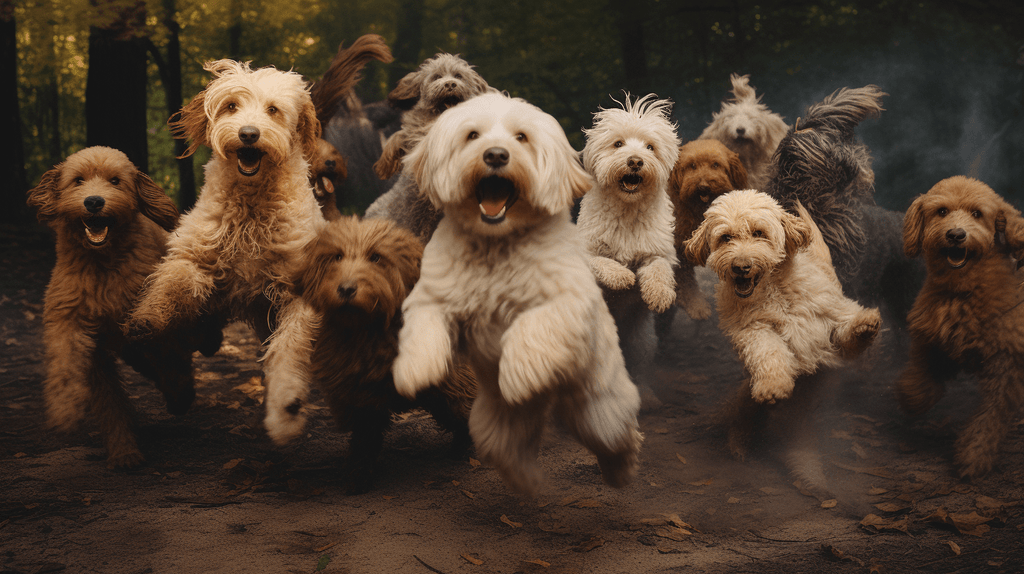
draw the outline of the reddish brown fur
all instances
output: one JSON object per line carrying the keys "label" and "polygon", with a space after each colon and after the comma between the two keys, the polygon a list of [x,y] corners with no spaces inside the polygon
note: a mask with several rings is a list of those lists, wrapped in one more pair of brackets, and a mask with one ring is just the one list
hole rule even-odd
{"label": "reddish brown fur", "polygon": [[337,199],[335,191],[341,183],[347,176],[347,166],[345,160],[335,147],[323,139],[318,139],[318,153],[310,159],[310,182],[324,218],[329,221],[336,220],[342,216],[337,206]]}
{"label": "reddish brown fur", "polygon": [[697,286],[693,265],[685,255],[685,244],[704,219],[704,212],[713,200],[726,192],[738,189],[746,189],[748,185],[747,173],[737,155],[718,140],[693,140],[679,148],[679,156],[670,176],[668,191],[673,204],[675,221],[675,244],[679,265],[676,269],[677,301],[693,319],[706,319],[712,310]]}
{"label": "reddish brown fur", "polygon": [[[982,402],[957,441],[955,459],[962,477],[978,477],[990,471],[997,460],[999,445],[1024,402],[1024,302],[1023,277],[1011,255],[1019,258],[1024,247],[1024,223],[1019,212],[979,180],[958,176],[943,180],[913,202],[904,219],[904,248],[908,256],[924,255],[928,274],[909,316],[909,328],[912,338],[909,364],[897,382],[897,393],[901,409],[912,415],[922,415],[942,397],[946,383],[961,369],[976,375]],[[959,252],[949,250],[960,230],[969,257],[961,268],[952,268],[959,260]]]}
{"label": "reddish brown fur", "polygon": [[[131,308],[144,281],[166,251],[167,232],[175,226],[179,214],[173,203],[149,177],[136,169],[122,152],[110,148],[92,147],[77,152],[44,174],[39,185],[28,192],[28,204],[36,209],[39,220],[49,225],[56,233],[56,264],[46,293],[44,309],[44,337],[48,358],[44,394],[50,426],[66,431],[74,429],[90,410],[104,435],[110,467],[131,466],[143,461],[132,429],[131,408],[116,363],[117,356],[154,381],[165,396],[170,413],[181,414],[188,410],[194,396],[191,362],[192,348],[180,337],[126,344],[119,326]],[[88,222],[94,232],[106,227],[105,241],[98,245],[89,241],[84,228]],[[207,341],[214,352],[219,344],[219,329]],[[102,198],[102,207],[96,209],[97,198]]]}
{"label": "reddish brown fur", "polygon": [[295,284],[301,295],[322,317],[322,324],[314,344],[311,373],[322,389],[340,430],[352,432],[350,459],[353,492],[364,492],[372,486],[374,462],[381,448],[384,434],[390,426],[392,415],[423,406],[447,430],[453,433],[455,449],[464,449],[470,444],[466,422],[475,392],[475,379],[466,367],[457,367],[447,383],[422,393],[412,402],[396,393],[390,369],[397,354],[397,337],[401,324],[401,305],[418,278],[423,246],[411,233],[386,220],[374,219],[362,221],[355,217],[344,217],[332,222],[306,250],[301,269],[296,273]]}

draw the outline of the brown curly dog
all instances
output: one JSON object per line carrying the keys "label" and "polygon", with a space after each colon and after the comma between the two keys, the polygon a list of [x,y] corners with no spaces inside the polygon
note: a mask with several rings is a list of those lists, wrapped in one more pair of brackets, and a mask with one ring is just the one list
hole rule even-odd
{"label": "brown curly dog", "polygon": [[310,158],[310,183],[324,219],[330,222],[342,217],[337,205],[336,191],[347,176],[347,165],[344,158],[333,145],[320,138],[317,142],[316,154]]}
{"label": "brown curly dog", "polygon": [[896,383],[900,407],[910,415],[920,415],[930,409],[943,395],[946,382],[962,369],[976,376],[981,394],[981,405],[957,440],[955,459],[961,477],[978,477],[991,470],[997,458],[999,445],[1024,401],[1024,291],[1021,287],[1024,276],[1018,271],[1016,262],[1024,253],[1024,221],[1019,212],[981,181],[961,176],[945,179],[914,201],[904,218],[904,249],[911,258],[923,253],[927,269],[927,278],[909,314],[909,328],[912,338],[909,364]]}
{"label": "brown curly dog", "polygon": [[413,234],[387,220],[360,220],[355,217],[343,217],[330,223],[306,249],[300,271],[296,273],[295,284],[300,296],[320,314],[320,327],[316,334],[311,363],[312,378],[320,385],[339,429],[352,432],[350,447],[350,493],[366,492],[373,486],[375,461],[382,447],[384,434],[391,425],[391,415],[421,407],[427,410],[442,427],[454,434],[452,453],[464,453],[470,442],[467,419],[476,391],[476,382],[468,368],[456,366],[447,383],[421,392],[414,402],[396,393],[391,373],[392,364],[397,354],[397,336],[402,324],[401,305],[418,278],[423,246]]}
{"label": "brown curly dog", "polygon": [[37,209],[38,220],[52,227],[56,236],[56,263],[45,296],[44,323],[47,369],[43,392],[49,425],[63,431],[73,430],[90,410],[104,436],[110,467],[134,466],[143,460],[132,429],[132,411],[115,359],[119,357],[142,374],[154,380],[167,402],[168,411],[178,415],[187,411],[195,397],[191,353],[197,346],[210,355],[220,346],[220,329],[210,329],[204,341],[176,335],[127,344],[119,326],[133,305],[143,283],[165,253],[168,233],[178,221],[178,210],[162,189],[130,162],[126,155],[115,149],[97,146],[83,149],[45,173],[38,186],[28,192],[27,204]]}

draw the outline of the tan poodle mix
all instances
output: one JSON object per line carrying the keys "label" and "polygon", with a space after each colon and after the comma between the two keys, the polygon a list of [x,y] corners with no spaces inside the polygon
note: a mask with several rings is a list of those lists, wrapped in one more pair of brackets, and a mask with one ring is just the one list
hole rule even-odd
{"label": "tan poodle mix", "polygon": [[402,324],[401,305],[418,279],[423,246],[412,233],[387,220],[360,220],[355,217],[343,217],[329,224],[306,249],[295,282],[297,291],[320,315],[311,361],[311,373],[327,401],[339,430],[352,432],[349,459],[349,493],[367,492],[374,484],[376,460],[393,415],[421,407],[427,410],[443,428],[453,434],[453,453],[463,454],[470,443],[467,421],[475,391],[475,381],[467,367],[456,367],[448,381],[419,393],[414,401],[397,394],[391,375],[392,364],[397,354],[398,334]]}
{"label": "tan poodle mix", "polygon": [[280,71],[271,67],[252,70],[247,63],[219,59],[203,66],[214,78],[170,123],[176,136],[192,139],[188,154],[205,144],[214,150],[205,168],[205,184],[194,208],[184,216],[168,244],[168,252],[146,284],[140,300],[124,327],[131,336],[162,332],[178,323],[209,311],[247,322],[265,343],[266,428],[275,441],[282,444],[301,433],[306,418],[300,409],[308,391],[308,361],[315,315],[310,307],[290,293],[290,267],[325,223],[309,180],[310,168],[307,158],[316,157],[320,128],[305,80],[297,73]]}
{"label": "tan poodle mix", "polygon": [[675,271],[676,287],[676,305],[683,308],[692,320],[706,320],[711,314],[710,304],[700,291],[695,277],[694,266],[685,258],[685,244],[704,220],[704,213],[716,198],[729,191],[749,188],[747,173],[738,155],[718,140],[693,140],[681,146],[669,180],[668,193],[672,202],[675,223],[674,234],[674,244],[679,261]]}
{"label": "tan poodle mix", "polygon": [[980,406],[957,440],[955,459],[961,477],[976,478],[990,471],[997,462],[1000,441],[1005,437],[1024,403],[1024,278],[1018,263],[1024,256],[1024,220],[1019,212],[985,184],[971,178],[956,176],[940,181],[927,193],[916,198],[904,217],[904,249],[909,257],[924,256],[927,270],[926,280],[909,314],[909,329],[912,338],[909,364],[896,383],[900,407],[911,415],[922,415],[943,396],[946,382],[963,370],[976,376],[981,396]]}
{"label": "tan poodle mix", "polygon": [[[826,246],[815,224],[801,204],[797,204],[800,217],[786,213],[772,197],[752,189],[728,192],[714,201],[705,214],[705,219],[686,246],[686,255],[694,264],[706,264],[720,278],[715,291],[721,330],[729,337],[749,376],[735,400],[729,436],[729,448],[738,459],[745,456],[748,442],[761,423],[764,407],[792,397],[798,380],[802,386],[818,386],[818,381],[809,378],[821,368],[834,367],[862,353],[877,335],[881,320],[877,309],[867,309],[843,295]],[[824,478],[816,459],[798,454],[792,471],[824,491]],[[804,431],[790,437],[801,450],[808,449],[806,442],[812,438]],[[800,397],[799,404],[809,406],[806,397]],[[797,413],[806,420],[810,420],[808,412]]]}
{"label": "tan poodle mix", "polygon": [[627,485],[636,474],[642,436],[637,425],[640,397],[625,368],[614,322],[588,264],[586,250],[570,218],[570,207],[592,184],[556,119],[527,102],[496,93],[478,96],[443,113],[424,139],[406,158],[405,169],[415,176],[419,188],[444,215],[423,254],[421,277],[403,305],[404,323],[399,335],[399,353],[393,368],[395,388],[408,398],[447,379],[457,356],[468,361],[479,381],[468,425],[478,454],[496,468],[509,487],[526,494],[535,493],[542,476],[537,460],[547,420],[552,416],[597,457],[605,482],[618,488]]}
{"label": "tan poodle mix", "polygon": [[206,341],[193,341],[188,333],[133,343],[126,343],[119,326],[131,308],[145,280],[165,254],[168,234],[178,220],[178,210],[159,186],[138,169],[118,150],[97,146],[80,150],[44,174],[39,185],[28,192],[28,204],[37,210],[38,219],[52,228],[56,236],[56,263],[44,300],[44,329],[47,370],[43,391],[49,425],[63,431],[73,431],[90,411],[102,430],[110,467],[135,466],[144,460],[132,429],[132,411],[117,364],[118,357],[155,382],[164,395],[170,413],[185,414],[194,398],[191,342],[197,342],[207,354],[215,353],[220,344],[220,329],[210,329]]}

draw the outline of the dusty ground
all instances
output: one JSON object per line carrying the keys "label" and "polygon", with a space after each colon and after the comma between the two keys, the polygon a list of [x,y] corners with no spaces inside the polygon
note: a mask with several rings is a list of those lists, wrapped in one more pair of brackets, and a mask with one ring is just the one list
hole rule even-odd
{"label": "dusty ground", "polygon": [[400,573],[581,572],[904,572],[1024,572],[1024,438],[1020,421],[1004,445],[1002,467],[974,485],[958,481],[951,470],[951,440],[976,403],[972,385],[963,380],[924,420],[909,422],[896,411],[889,388],[901,359],[891,345],[879,345],[860,368],[847,369],[833,399],[820,410],[822,457],[840,504],[802,495],[770,449],[763,448],[743,463],[730,458],[714,414],[739,381],[742,371],[714,322],[698,327],[680,315],[667,351],[658,358],[655,386],[665,406],[641,417],[646,439],[638,481],[621,492],[602,485],[593,457],[558,431],[551,431],[541,456],[548,478],[544,492],[532,501],[511,495],[492,470],[471,459],[453,461],[445,456],[448,441],[425,415],[414,413],[398,422],[386,442],[378,488],[366,495],[346,496],[340,478],[348,437],[333,430],[325,410],[318,410],[305,440],[289,449],[275,448],[264,435],[255,337],[241,325],[230,326],[222,351],[212,359],[198,358],[199,397],[191,412],[179,419],[166,414],[153,385],[129,372],[146,465],[130,471],[106,470],[100,437],[89,426],[74,436],[56,436],[42,427],[42,295],[52,263],[52,241],[42,229],[1,229],[0,326],[0,567],[4,573],[396,572]]}

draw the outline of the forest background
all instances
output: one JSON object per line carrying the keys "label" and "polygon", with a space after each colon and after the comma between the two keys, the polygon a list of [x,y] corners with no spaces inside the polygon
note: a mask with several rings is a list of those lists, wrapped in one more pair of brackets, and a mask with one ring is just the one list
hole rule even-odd
{"label": "forest background", "polygon": [[593,113],[626,92],[672,98],[682,141],[696,138],[729,94],[731,73],[749,74],[764,102],[791,124],[810,106],[838,88],[876,84],[889,93],[881,119],[866,121],[858,131],[875,158],[877,202],[900,211],[939,180],[958,173],[978,177],[1020,207],[1024,194],[1024,4],[1017,1],[883,1],[609,0],[508,0],[501,2],[439,0],[0,0],[0,199],[0,220],[32,221],[23,198],[45,171],[83,146],[102,144],[120,148],[187,210],[201,184],[207,149],[188,159],[175,160],[184,148],[172,138],[165,121],[209,81],[202,62],[226,57],[298,71],[313,81],[321,76],[338,47],[368,32],[383,35],[396,57],[392,64],[371,63],[357,89],[364,102],[381,101],[401,77],[441,50],[462,55],[493,86],[530,101],[557,118],[578,150]]}

